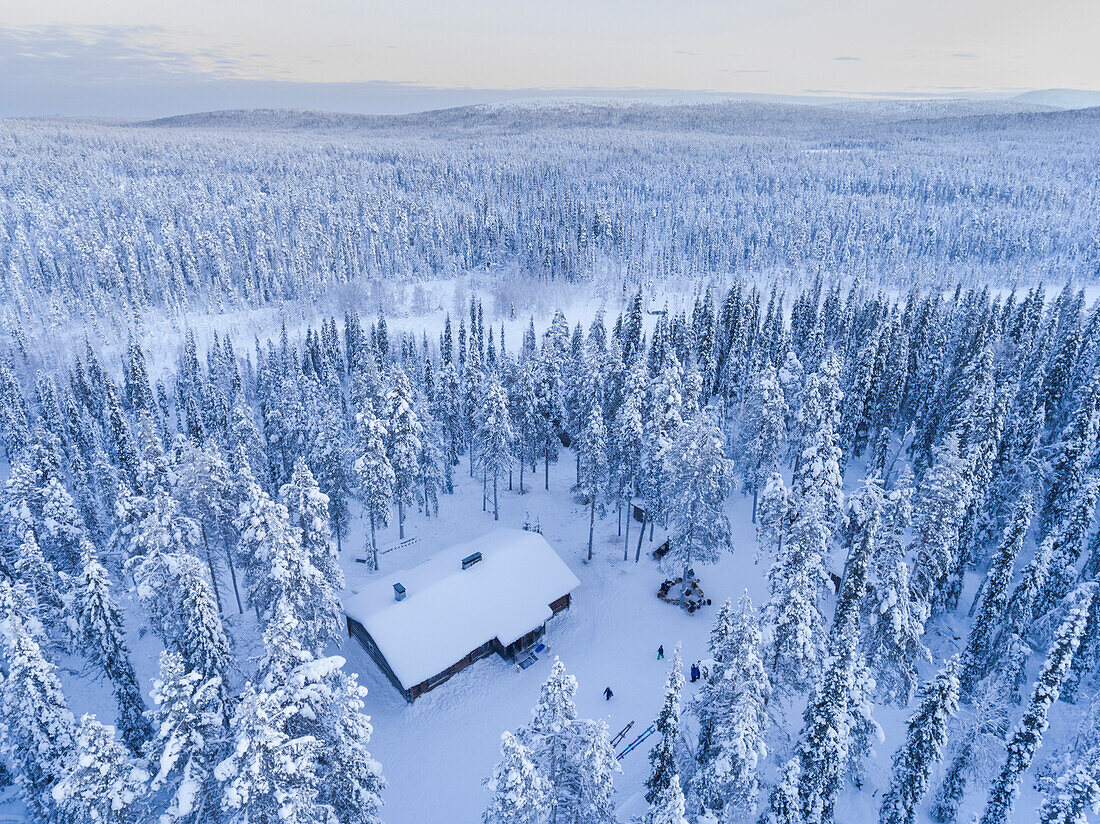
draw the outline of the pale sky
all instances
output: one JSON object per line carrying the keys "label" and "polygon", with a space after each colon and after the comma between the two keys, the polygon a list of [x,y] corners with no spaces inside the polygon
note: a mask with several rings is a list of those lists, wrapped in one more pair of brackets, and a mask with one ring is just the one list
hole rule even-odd
{"label": "pale sky", "polygon": [[155,115],[199,109],[284,105],[359,111],[404,111],[522,93],[639,90],[719,93],[938,96],[1006,95],[1042,88],[1100,89],[1100,0],[724,0],[633,1],[617,0],[403,0],[385,3],[370,0],[3,0],[0,4],[0,115],[49,114]]}

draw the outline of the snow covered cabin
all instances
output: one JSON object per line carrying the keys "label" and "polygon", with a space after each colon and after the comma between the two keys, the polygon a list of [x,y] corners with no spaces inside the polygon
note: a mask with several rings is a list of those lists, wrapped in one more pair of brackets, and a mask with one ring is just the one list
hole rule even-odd
{"label": "snow covered cabin", "polygon": [[343,601],[350,636],[356,638],[409,703],[478,660],[495,652],[510,661],[542,637],[547,620],[570,606],[571,593],[580,582],[540,533],[500,528],[474,540],[444,549],[417,566],[380,576]]}

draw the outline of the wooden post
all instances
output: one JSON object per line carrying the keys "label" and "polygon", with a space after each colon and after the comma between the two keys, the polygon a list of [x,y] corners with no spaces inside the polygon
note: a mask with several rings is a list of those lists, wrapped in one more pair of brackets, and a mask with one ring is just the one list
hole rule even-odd
{"label": "wooden post", "polygon": [[629,551],[630,523],[633,518],[631,503],[630,499],[627,498],[625,509],[627,510],[626,517],[626,534],[624,544],[624,562],[628,560]]}

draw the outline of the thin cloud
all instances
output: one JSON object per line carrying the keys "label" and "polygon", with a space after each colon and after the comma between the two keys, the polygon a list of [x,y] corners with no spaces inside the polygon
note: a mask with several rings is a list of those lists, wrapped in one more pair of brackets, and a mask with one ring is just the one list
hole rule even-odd
{"label": "thin cloud", "polygon": [[848,62],[863,62],[863,58],[855,56],[838,56],[831,58],[835,61]]}
{"label": "thin cloud", "polygon": [[949,54],[952,59],[962,59],[966,60],[973,59],[978,59],[978,55],[974,53],[970,52],[957,52]]}
{"label": "thin cloud", "polygon": [[225,49],[209,46],[190,50],[171,44],[167,32],[158,26],[42,26],[22,28],[0,28],[0,75],[15,83],[44,84],[60,81],[84,84],[106,84],[136,80],[145,82],[205,79],[236,79],[278,75],[278,70],[268,66],[267,56],[255,52],[236,54]]}

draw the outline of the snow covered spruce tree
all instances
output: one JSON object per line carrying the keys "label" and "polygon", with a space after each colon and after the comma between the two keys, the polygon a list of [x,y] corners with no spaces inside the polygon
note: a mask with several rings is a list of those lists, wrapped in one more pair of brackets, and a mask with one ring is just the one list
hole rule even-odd
{"label": "snow covered spruce tree", "polygon": [[303,646],[293,601],[284,595],[276,601],[264,631],[265,656],[259,682],[247,684],[231,722],[235,742],[229,755],[216,766],[214,776],[223,784],[223,806],[230,812],[232,822],[262,823],[332,821],[341,824],[378,824],[383,782],[378,765],[365,749],[371,734],[369,719],[360,713],[366,690],[358,685],[356,677],[343,672],[344,660],[338,656],[316,658]]}
{"label": "snow covered spruce tree", "polygon": [[212,770],[222,757],[229,738],[229,709],[224,700],[225,689],[220,676],[206,677],[199,670],[189,668],[179,653],[168,651],[161,654],[159,675],[153,685],[152,696],[154,707],[150,714],[155,736],[146,745],[145,754],[156,771],[149,783],[148,789],[164,823],[201,824],[217,816],[220,809],[220,798]]}
{"label": "snow covered spruce tree", "polygon": [[59,572],[74,574],[78,572],[82,541],[86,536],[84,522],[76,508],[72,497],[60,480],[50,477],[40,491],[41,508],[39,518],[35,525],[35,536],[46,557]]}
{"label": "snow covered spruce tree", "polygon": [[505,731],[501,738],[501,759],[490,778],[486,782],[486,788],[491,794],[491,799],[482,817],[484,824],[539,824],[546,819],[547,804],[550,787],[548,782],[535,767],[530,753],[511,732]]}
{"label": "snow covered spruce tree", "polygon": [[821,371],[810,377],[804,411],[808,427],[803,439],[804,447],[798,459],[790,503],[792,515],[787,542],[769,571],[771,596],[765,609],[766,641],[769,648],[768,663],[773,684],[782,691],[806,689],[824,653],[824,620],[820,605],[828,586],[825,560],[843,499],[839,463],[840,453],[834,442],[834,430],[839,391],[836,387],[836,376],[839,371],[835,355],[830,355],[822,363]]}
{"label": "snow covered spruce tree", "polygon": [[597,509],[603,512],[602,498],[606,495],[608,488],[609,463],[607,453],[607,432],[599,405],[595,403],[587,416],[578,446],[581,462],[580,486],[582,494],[588,498],[589,514],[588,560],[592,561],[595,518]]}
{"label": "snow covered spruce tree", "polygon": [[655,722],[655,731],[658,739],[649,753],[650,773],[645,785],[646,789],[645,797],[650,806],[650,817],[655,813],[654,806],[659,800],[664,801],[673,779],[678,775],[677,762],[677,748],[680,732],[680,717],[684,682],[679,644],[673,652],[666,682],[664,702]]}
{"label": "snow covered spruce tree", "polygon": [[1057,633],[1046,660],[1034,685],[1028,708],[1008,741],[1006,760],[990,791],[987,803],[979,824],[997,824],[1008,820],[1011,815],[1022,774],[1028,769],[1042,743],[1042,737],[1047,727],[1047,715],[1058,696],[1079,644],[1097,587],[1094,581],[1079,586],[1073,596],[1066,616]]}
{"label": "snow covered spruce tree", "polygon": [[[1100,492],[1100,477],[1092,477],[1084,482],[1066,511],[1058,513],[1043,545],[1049,545],[1050,555],[1032,605],[1032,612],[1037,617],[1044,615],[1057,603],[1069,593],[1078,579],[1078,563],[1088,535],[1093,524],[1096,505]],[[1100,556],[1092,552],[1081,571],[1085,576],[1093,579],[1100,575]],[[1093,546],[1097,545],[1095,536],[1092,541]]]}
{"label": "snow covered spruce tree", "polygon": [[176,558],[174,579],[181,594],[177,602],[182,626],[173,646],[179,651],[190,668],[199,673],[205,679],[220,679],[223,702],[228,700],[228,678],[231,665],[230,641],[217,609],[211,585],[201,562],[194,555],[182,554]]}
{"label": "snow covered spruce tree", "polygon": [[298,712],[290,719],[289,728],[297,738],[311,737],[317,741],[318,804],[333,814],[338,824],[379,824],[385,783],[380,766],[367,749],[373,732],[369,717],[363,714],[367,689],[359,684],[357,674],[344,671],[345,659],[340,656],[313,657],[304,654],[299,664],[280,677],[277,668],[271,668],[263,685],[268,690],[279,689],[280,678]]}
{"label": "snow covered spruce tree", "polygon": [[943,607],[942,584],[954,564],[960,526],[970,495],[965,462],[959,455],[957,436],[951,434],[934,452],[934,463],[921,480],[914,506],[913,528],[914,539],[911,549],[915,557],[913,572],[910,582],[910,600],[914,603],[922,626],[926,627],[929,619]]}
{"label": "snow covered spruce tree", "polygon": [[245,500],[241,505],[237,523],[239,535],[238,552],[243,560],[249,591],[249,604],[254,607],[261,622],[267,624],[272,618],[276,605],[283,601],[295,618],[299,642],[308,650],[321,649],[328,640],[338,635],[339,617],[331,584],[313,564],[308,550],[302,544],[302,529],[290,523],[288,511],[284,505],[275,501],[253,481]]}
{"label": "snow covered spruce tree", "polygon": [[1051,481],[1046,491],[1039,514],[1040,535],[1045,537],[1057,522],[1071,509],[1073,500],[1087,481],[1089,476],[1088,468],[1100,433],[1100,421],[1097,416],[1100,405],[1100,372],[1096,372],[1087,388],[1080,393],[1080,399],[1073,416],[1062,433],[1051,460]]}
{"label": "snow covered spruce tree", "polygon": [[[5,638],[10,639],[14,623],[6,621],[6,617],[10,615],[17,617],[22,627],[41,645],[49,645],[51,641],[43,624],[37,617],[37,605],[29,588],[23,583],[0,574],[0,634]],[[2,652],[0,652],[0,662],[2,662]]]}
{"label": "snow covered spruce tree", "polygon": [[1038,813],[1039,824],[1085,824],[1088,811],[1095,813],[1100,805],[1100,750],[1095,743],[1083,754],[1077,753],[1048,787]]}
{"label": "snow covered spruce tree", "polygon": [[540,421],[538,410],[537,383],[537,358],[532,329],[529,347],[527,336],[518,361],[512,368],[511,378],[508,382],[509,412],[514,425],[515,437],[516,464],[519,471],[519,492],[526,495],[525,474],[529,464],[533,473],[538,460],[541,441],[539,433]]}
{"label": "snow covered spruce tree", "polygon": [[909,720],[906,742],[895,752],[890,788],[884,797],[879,816],[880,824],[913,824],[916,817],[916,807],[926,792],[934,764],[942,757],[947,742],[949,718],[957,711],[959,690],[957,657],[947,662],[933,681],[926,685],[919,707]]}
{"label": "snow covered spruce tree", "polygon": [[517,733],[517,738],[530,752],[533,763],[549,784],[548,808],[550,821],[558,820],[560,808],[565,804],[564,789],[571,766],[568,762],[569,754],[569,739],[571,726],[576,720],[576,708],[573,700],[577,687],[576,678],[567,673],[561,661],[556,659],[549,676],[541,688],[540,700],[532,712],[532,721]]}
{"label": "snow covered spruce tree", "polygon": [[668,786],[661,791],[658,796],[651,804],[645,820],[647,824],[688,824],[688,820],[685,816],[685,800],[678,775],[674,774]]}
{"label": "snow covered spruce tree", "polygon": [[1004,618],[1009,599],[1009,594],[1015,560],[1022,548],[1031,520],[1033,509],[1029,495],[1018,503],[1012,518],[993,557],[993,561],[980,590],[980,601],[976,599],[977,613],[969,633],[960,668],[960,693],[964,701],[969,698],[977,684],[985,675],[988,670],[988,663],[997,630]]}
{"label": "snow covered spruce tree", "polygon": [[55,821],[56,804],[51,793],[53,787],[63,776],[72,755],[76,733],[75,723],[62,690],[55,666],[44,657],[41,647],[24,625],[19,615],[2,616],[4,624],[4,663],[7,670],[0,695],[3,712],[3,748],[9,763],[15,766],[15,774],[21,797],[34,817],[41,822]]}
{"label": "snow covered spruce tree", "polygon": [[[1001,667],[985,679],[981,690],[964,712],[961,723],[952,733],[955,739],[952,757],[946,769],[942,783],[935,794],[928,815],[940,824],[955,824],[959,806],[966,792],[968,783],[982,775],[984,766],[996,756],[1010,727],[1010,715],[1017,699],[1012,658],[1007,656]],[[1025,647],[1024,658],[1031,652]]]}
{"label": "snow covered spruce tree", "polygon": [[724,551],[733,551],[732,536],[729,522],[724,510],[726,497],[732,480],[733,464],[725,455],[725,438],[709,412],[703,411],[685,423],[669,451],[666,487],[668,513],[670,550],[662,560],[667,567],[680,572],[684,581],[681,596],[687,584],[688,572],[694,563],[716,563]]}
{"label": "snow covered spruce tree", "polygon": [[515,435],[508,409],[507,398],[504,390],[495,374],[489,380],[483,406],[477,418],[478,428],[477,462],[484,476],[492,481],[494,522],[499,520],[498,490],[500,477],[509,470],[513,462],[513,444]]}
{"label": "snow covered spruce tree", "polygon": [[143,803],[149,774],[115,738],[114,728],[101,724],[93,716],[85,715],[81,720],[73,752],[70,757],[65,775],[52,787],[52,797],[65,821],[74,824],[142,824],[149,819]]}
{"label": "snow covered spruce tree", "polygon": [[155,497],[151,508],[134,526],[128,541],[129,558],[124,566],[134,580],[137,599],[143,606],[146,620],[154,632],[167,644],[174,643],[182,634],[181,616],[178,604],[184,592],[177,587],[178,560],[198,549],[201,536],[196,522],[180,513],[175,500],[163,489]]}
{"label": "snow covered spruce tree", "polygon": [[832,821],[835,802],[845,770],[870,744],[856,741],[854,734],[856,715],[864,700],[859,643],[859,607],[865,593],[870,560],[873,553],[877,519],[873,519],[865,526],[859,545],[853,550],[829,634],[824,670],[805,710],[803,729],[797,748],[800,765],[799,793],[804,821],[825,824]]}
{"label": "snow covered spruce tree", "polygon": [[617,824],[613,800],[614,794],[614,775],[621,770],[610,742],[610,736],[606,722],[602,720],[578,719],[569,728],[567,756],[568,771],[559,777],[559,784],[563,791],[559,795],[559,804],[552,808],[551,824],[555,822],[583,821],[595,824]]}
{"label": "snow covered spruce tree", "polygon": [[320,488],[327,498],[332,530],[335,534],[338,548],[346,532],[349,522],[348,500],[353,486],[353,479],[348,458],[350,448],[351,436],[346,427],[342,398],[338,394],[334,397],[324,391],[316,391],[314,395],[310,418],[309,449],[305,457]]}
{"label": "snow covered spruce tree", "polygon": [[300,457],[296,460],[290,481],[279,490],[279,501],[286,507],[290,523],[296,525],[300,532],[302,549],[311,565],[317,570],[322,587],[318,592],[319,602],[314,605],[318,621],[315,653],[319,653],[324,644],[341,636],[342,612],[339,595],[344,586],[344,577],[334,548],[330,539],[331,532],[328,508],[329,499],[321,490],[304,459]]}
{"label": "snow covered spruce tree", "polygon": [[801,779],[799,757],[793,756],[785,764],[779,781],[770,793],[767,806],[758,820],[758,824],[804,824],[799,787]]}
{"label": "snow covered spruce tree", "polygon": [[269,692],[249,683],[238,701],[232,722],[235,738],[229,756],[216,766],[214,775],[223,785],[222,805],[233,824],[310,824],[323,819],[317,804],[318,787],[317,764],[318,742],[311,737],[298,738],[288,732],[287,725],[297,709],[282,691]]}
{"label": "snow covered spruce tree", "polygon": [[93,662],[104,670],[110,682],[119,710],[119,725],[124,743],[133,752],[137,753],[152,732],[145,716],[145,707],[130,660],[120,613],[110,591],[111,583],[106,569],[100,564],[94,547],[86,540],[83,552],[83,571],[79,580],[75,606],[82,644],[81,649]]}
{"label": "snow covered spruce tree", "polygon": [[748,410],[748,419],[744,423],[747,427],[747,461],[744,470],[746,483],[753,493],[752,522],[756,523],[758,497],[774,474],[779,471],[781,460],[786,447],[786,420],[788,409],[773,366],[769,359],[756,378]]}
{"label": "snow covered spruce tree", "polygon": [[393,498],[398,510],[399,538],[404,539],[405,508],[414,503],[419,472],[418,456],[423,436],[423,429],[416,411],[409,379],[402,369],[397,368],[394,373],[392,386],[383,401],[386,453],[394,478],[392,488]]}
{"label": "snow covered spruce tree", "polygon": [[781,472],[774,472],[767,480],[760,494],[757,505],[757,531],[758,547],[757,558],[774,559],[781,553],[789,524],[790,512],[789,492],[784,484]]}
{"label": "snow covered spruce tree", "polygon": [[[611,437],[612,451],[615,456],[613,464],[613,473],[626,517],[624,545],[624,561],[629,560],[630,528],[633,518],[632,501],[638,490],[644,449],[645,427],[644,421],[646,377],[644,362],[638,360],[625,379],[622,401],[615,415]],[[636,552],[636,562],[640,556],[640,543]]]}
{"label": "snow covered spruce tree", "polygon": [[367,548],[372,570],[377,571],[379,567],[376,531],[387,526],[391,518],[390,503],[392,498],[395,476],[386,451],[386,429],[368,402],[357,415],[357,426],[356,439],[358,456],[354,463],[358,493],[370,526],[370,542]]}
{"label": "snow covered spruce tree", "polygon": [[875,678],[878,696],[900,707],[909,703],[917,684],[916,664],[922,660],[930,661],[931,657],[921,640],[923,625],[910,598],[909,567],[905,559],[904,539],[909,527],[912,511],[912,497],[911,476],[906,467],[893,489],[886,493],[881,522],[877,535],[866,595],[864,599],[863,652]]}
{"label": "snow covered spruce tree", "polygon": [[642,480],[646,522],[650,525],[652,539],[652,524],[664,521],[669,505],[669,475],[672,469],[672,449],[683,424],[679,374],[679,365],[674,362],[668,364],[652,382],[650,392],[650,412],[646,420],[645,444],[642,459]]}
{"label": "snow covered spruce tree", "polygon": [[[201,533],[204,556],[207,562],[216,599],[221,610],[221,596],[214,556],[215,547],[223,556],[227,564],[233,564],[231,543],[236,537],[233,531],[234,512],[233,473],[216,443],[209,443],[201,448],[188,445],[175,467],[176,477],[175,489],[186,514],[198,523]],[[234,589],[240,611],[239,593]]]}
{"label": "snow covered spruce tree", "polygon": [[443,434],[439,421],[427,410],[423,410],[421,418],[424,433],[418,455],[420,507],[426,517],[438,517],[440,493],[453,494],[453,481],[451,465],[445,460]]}
{"label": "snow covered spruce tree", "polygon": [[33,617],[40,621],[54,639],[59,640],[67,634],[66,613],[61,590],[61,581],[53,567],[44,557],[34,537],[33,530],[27,528],[14,552],[12,567],[19,582],[26,586],[33,603]]}
{"label": "snow covered spruce tree", "polygon": [[604,722],[577,718],[573,700],[577,687],[575,678],[567,673],[561,661],[557,659],[547,680],[542,686],[540,700],[532,712],[532,721],[515,735],[517,740],[530,751],[532,761],[541,776],[548,782],[547,821],[551,824],[565,824],[572,821],[592,822],[596,824],[613,824],[615,817],[612,803],[614,774],[620,770]]}
{"label": "snow covered spruce tree", "polygon": [[758,767],[768,752],[766,737],[768,726],[767,706],[770,695],[770,685],[760,652],[761,635],[750,599],[745,592],[736,614],[728,600],[721,609],[711,633],[710,648],[713,663],[693,709],[699,720],[699,738],[696,750],[696,769],[691,790],[701,807],[701,814],[718,816],[720,820],[748,820],[755,811],[758,793]]}
{"label": "snow covered spruce tree", "polygon": [[3,443],[6,458],[10,464],[25,449],[31,438],[28,422],[26,404],[18,379],[5,359],[0,361],[0,443]]}

